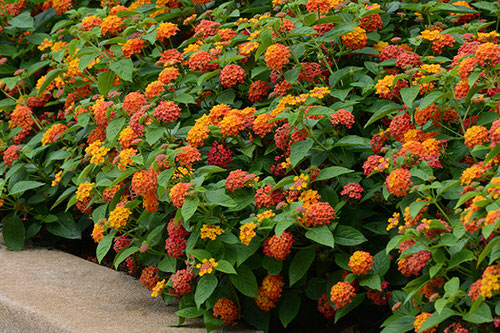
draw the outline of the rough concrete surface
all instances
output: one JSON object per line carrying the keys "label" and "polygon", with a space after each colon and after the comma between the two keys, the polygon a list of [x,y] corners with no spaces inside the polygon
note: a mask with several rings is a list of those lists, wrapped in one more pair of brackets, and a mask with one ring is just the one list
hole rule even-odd
{"label": "rough concrete surface", "polygon": [[8,251],[0,241],[0,333],[116,333],[205,332],[200,321],[187,319],[184,327],[168,327],[178,323],[175,305],[167,306],[158,299],[152,298],[149,291],[142,286],[139,281],[123,273],[90,262],[61,251],[42,249],[28,249],[18,252]]}

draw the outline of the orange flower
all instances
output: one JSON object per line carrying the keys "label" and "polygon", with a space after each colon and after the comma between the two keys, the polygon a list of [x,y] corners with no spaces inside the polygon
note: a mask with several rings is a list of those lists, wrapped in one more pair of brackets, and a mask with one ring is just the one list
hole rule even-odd
{"label": "orange flower", "polygon": [[100,224],[96,224],[98,223],[94,224],[93,230],[91,236],[93,239],[95,243],[99,243],[104,237],[103,226]]}
{"label": "orange flower", "polygon": [[217,236],[218,236],[224,233],[224,231],[219,225],[203,224],[202,228],[200,230],[200,235],[201,239],[205,239],[208,238],[212,240],[216,240]]}
{"label": "orange flower", "polygon": [[68,128],[66,125],[57,123],[59,124],[55,124],[48,129],[43,135],[41,142],[42,142],[42,146],[44,146],[48,143],[52,143],[56,142],[64,131]]}
{"label": "orange flower", "polygon": [[270,121],[273,117],[272,115],[268,114],[259,114],[255,119],[253,123],[253,128],[254,132],[262,138],[268,134],[271,133],[272,129],[275,127],[274,122],[270,122]]}
{"label": "orange flower", "polygon": [[32,111],[29,107],[19,104],[17,104],[14,110],[11,114],[10,118],[14,126],[20,127],[25,130],[31,130],[32,126],[34,125],[34,121],[31,115],[32,115]]}
{"label": "orange flower", "polygon": [[464,136],[465,141],[465,145],[470,149],[474,148],[475,146],[480,145],[489,141],[488,134],[489,134],[487,129],[483,126],[472,126],[467,129]]}
{"label": "orange flower", "polygon": [[86,17],[82,19],[81,26],[83,31],[87,31],[92,30],[92,28],[100,26],[102,23],[102,19],[96,16],[90,15],[91,16],[86,16]]}
{"label": "orange flower", "polygon": [[211,123],[208,115],[204,114],[204,115],[196,120],[194,125],[188,132],[186,140],[189,144],[195,147],[203,146],[204,140],[208,138],[210,131],[208,127]]}
{"label": "orange flower", "polygon": [[145,93],[146,97],[150,100],[161,95],[164,91],[165,93],[165,87],[164,89],[165,84],[161,81],[153,81],[146,86]]}
{"label": "orange flower", "polygon": [[343,308],[348,304],[352,302],[352,297],[356,296],[355,290],[353,286],[348,282],[343,281],[339,282],[333,286],[330,291],[330,299],[335,305],[339,309]]}
{"label": "orange flower", "polygon": [[353,31],[341,36],[342,41],[345,46],[349,49],[353,50],[357,49],[361,49],[365,47],[367,43],[367,39],[366,30],[362,28],[360,26],[356,26]]}
{"label": "orange flower", "polygon": [[410,178],[411,174],[409,170],[400,168],[391,172],[387,178],[385,182],[386,188],[390,193],[398,197],[406,196],[410,188],[413,184]]}
{"label": "orange flower", "polygon": [[175,81],[180,74],[178,70],[174,67],[165,67],[159,75],[158,80],[166,84],[168,84],[173,81]]}
{"label": "orange flower", "polygon": [[309,227],[313,226],[313,227],[321,225],[330,225],[335,217],[335,211],[328,202],[318,202],[311,205],[306,214],[305,219],[305,224]]}
{"label": "orange flower", "polygon": [[281,71],[284,66],[290,62],[289,58],[291,54],[290,49],[286,46],[282,44],[277,43],[272,45],[268,47],[265,53],[265,61],[267,66],[276,71]]}
{"label": "orange flower", "polygon": [[125,26],[121,18],[115,15],[110,15],[103,19],[103,20],[101,24],[101,31],[102,35],[110,34],[111,35],[116,35],[123,30]]}
{"label": "orange flower", "polygon": [[119,139],[122,149],[126,149],[130,147],[133,141],[137,138],[137,134],[129,127],[131,126],[128,126],[125,128],[120,132]]}
{"label": "orange flower", "polygon": [[151,169],[152,170],[141,170],[134,173],[132,180],[132,190],[136,193],[143,196],[151,195],[156,193],[157,185],[157,175],[155,171]]}
{"label": "orange flower", "polygon": [[293,238],[293,234],[289,232],[285,231],[280,236],[274,235],[266,240],[264,243],[263,253],[268,256],[274,258],[278,260],[285,260],[289,253],[294,241]]}
{"label": "orange flower", "polygon": [[245,118],[243,114],[238,110],[231,110],[223,119],[218,125],[221,131],[222,137],[233,136],[237,136],[241,130],[245,129],[246,123]]}
{"label": "orange flower", "polygon": [[221,71],[220,76],[220,80],[223,87],[228,88],[238,84],[243,83],[246,77],[245,71],[240,66],[233,64],[232,64],[225,66]]}
{"label": "orange flower", "polygon": [[201,160],[201,155],[198,150],[198,149],[192,146],[188,145],[181,148],[180,147],[181,152],[178,152],[176,156],[177,161],[183,166],[188,168],[192,168],[193,163]]}
{"label": "orange flower", "polygon": [[180,107],[175,104],[174,102],[170,101],[161,101],[155,109],[153,115],[155,117],[159,120],[160,120],[166,123],[171,123],[175,121],[180,117],[182,112],[181,111]]}
{"label": "orange flower", "polygon": [[233,301],[225,297],[221,297],[223,298],[218,299],[213,308],[213,316],[218,319],[224,321],[225,325],[229,325],[233,323],[237,319],[239,308],[235,305]]}
{"label": "orange flower", "polygon": [[349,262],[349,266],[354,274],[358,275],[363,275],[368,273],[372,268],[373,263],[374,265],[374,260],[370,253],[363,251],[355,251],[351,256]]}
{"label": "orange flower", "polygon": [[500,47],[496,44],[489,42],[487,43],[481,44],[476,51],[476,58],[477,62],[481,65],[491,64],[498,56],[500,53]]}
{"label": "orange flower", "polygon": [[176,35],[177,31],[179,31],[179,29],[177,25],[173,23],[169,22],[165,22],[160,24],[157,28],[157,39],[162,42],[166,39],[167,39]]}
{"label": "orange flower", "polygon": [[145,42],[142,38],[131,38],[126,41],[125,45],[122,46],[122,50],[123,54],[124,57],[129,58],[133,55],[135,54],[139,54],[143,51],[141,50],[146,47]]}
{"label": "orange flower", "polygon": [[147,101],[145,97],[142,93],[136,92],[131,92],[125,96],[124,100],[122,104],[122,107],[130,116],[140,110],[143,106],[147,104]]}
{"label": "orange flower", "polygon": [[[420,328],[428,318],[432,315],[431,313],[423,312],[417,316],[413,324],[414,326],[414,330],[415,332],[419,332]],[[425,333],[432,333],[436,332],[437,328],[435,327],[433,327],[422,332]]]}
{"label": "orange flower", "polygon": [[178,209],[182,208],[183,205],[185,201],[185,198],[190,190],[192,189],[192,185],[189,183],[178,183],[172,187],[169,193],[169,196],[173,205]]}
{"label": "orange flower", "polygon": [[307,11],[311,13],[317,13],[318,11],[322,14],[327,14],[330,10],[334,8],[338,5],[344,1],[342,0],[308,0],[306,6]]}
{"label": "orange flower", "polygon": [[119,155],[119,160],[118,169],[122,171],[126,170],[126,166],[132,164],[132,160],[131,157],[136,156],[138,151],[136,149],[132,148],[128,148],[121,151]]}

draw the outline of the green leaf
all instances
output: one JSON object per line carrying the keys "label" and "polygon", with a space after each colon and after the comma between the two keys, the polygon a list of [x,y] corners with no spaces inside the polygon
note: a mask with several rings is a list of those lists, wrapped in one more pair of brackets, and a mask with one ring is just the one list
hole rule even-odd
{"label": "green leaf", "polygon": [[441,313],[435,312],[424,322],[418,332],[422,332],[433,327],[435,327],[445,320],[455,315],[455,312],[448,308],[444,308]]}
{"label": "green leaf", "polygon": [[262,267],[267,270],[269,275],[276,275],[280,273],[283,267],[283,262],[282,260],[278,260],[274,258],[268,256],[264,256],[262,260]]}
{"label": "green leaf", "polygon": [[25,229],[24,225],[22,221],[16,214],[11,214],[6,216],[2,219],[2,223],[3,227],[2,229],[3,237],[5,244],[9,250],[18,251],[22,250],[24,245],[25,237]]}
{"label": "green leaf", "polygon": [[117,118],[110,122],[106,128],[106,137],[107,141],[111,142],[115,142],[115,140],[118,135],[121,131],[124,125],[126,120],[124,117],[119,117],[121,118]]}
{"label": "green leaf", "polygon": [[219,271],[229,274],[237,274],[236,270],[234,268],[228,261],[224,260],[219,260],[218,262],[218,266],[215,268]]}
{"label": "green leaf", "polygon": [[97,85],[99,93],[103,95],[103,96],[107,96],[110,90],[113,88],[115,75],[112,71],[105,71],[107,72],[102,72],[98,74],[98,80]]}
{"label": "green leaf", "polygon": [[416,201],[412,203],[411,203],[409,207],[409,212],[412,219],[413,219],[416,217],[423,207],[424,207],[429,203],[426,201]]}
{"label": "green leaf", "polygon": [[30,11],[26,11],[14,17],[8,21],[10,25],[16,27],[20,29],[30,29],[34,28],[34,20],[30,13]]}
{"label": "green leaf", "polygon": [[206,200],[208,205],[227,207],[234,207],[237,205],[234,201],[230,196],[226,194],[224,189],[220,189],[216,190],[210,190],[205,193]]}
{"label": "green leaf", "polygon": [[258,296],[258,288],[257,281],[254,274],[250,268],[245,265],[241,265],[237,270],[237,275],[230,275],[229,278],[234,287],[244,295],[251,298],[254,298]]}
{"label": "green leaf", "polygon": [[415,316],[403,316],[392,321],[380,332],[383,333],[398,333],[407,332],[412,329],[412,332],[414,328],[413,324],[415,320]]}
{"label": "green leaf", "polygon": [[160,140],[163,136],[166,130],[162,127],[149,127],[146,132],[146,138],[145,136],[146,142],[150,145],[152,145],[160,141]]}
{"label": "green leaf", "polygon": [[296,142],[291,146],[290,159],[291,166],[294,167],[300,162],[304,159],[307,154],[311,149],[313,145],[314,141],[309,138],[303,141],[297,142]]}
{"label": "green leaf", "polygon": [[500,153],[500,145],[496,145],[487,155],[484,161],[484,164],[488,163],[490,161]]}
{"label": "green leaf", "polygon": [[279,310],[279,317],[285,329],[291,321],[296,317],[299,312],[301,304],[301,298],[296,294],[292,294],[283,297]]}
{"label": "green leaf", "polygon": [[117,231],[113,230],[110,233],[103,237],[99,243],[98,244],[96,251],[96,256],[99,263],[101,263],[102,259],[103,259],[110,249],[116,232]]}
{"label": "green leaf", "polygon": [[299,76],[300,68],[298,67],[296,67],[292,69],[285,72],[284,77],[286,81],[292,84],[296,82]]}
{"label": "green leaf", "polygon": [[355,246],[363,243],[367,240],[362,233],[352,227],[343,225],[338,225],[334,232],[335,243],[340,245],[347,246]]}
{"label": "green leaf", "polygon": [[345,23],[337,25],[332,29],[330,30],[321,37],[319,38],[320,40],[331,41],[334,39],[353,31],[355,27],[356,27],[360,24],[357,22],[347,22],[349,23]]}
{"label": "green leaf", "polygon": [[12,187],[11,191],[8,193],[11,195],[15,195],[20,193],[23,194],[27,191],[33,189],[34,189],[42,186],[46,184],[40,182],[34,181],[22,181],[15,183]]}
{"label": "green leaf", "polygon": [[134,67],[133,64],[132,60],[129,58],[123,58],[117,62],[111,63],[109,64],[109,68],[114,72],[122,79],[126,81],[132,82],[132,75]]}
{"label": "green leaf", "polygon": [[381,279],[379,275],[374,274],[370,274],[370,275],[365,276],[359,281],[359,285],[361,286],[368,287],[368,288],[381,291]]}
{"label": "green leaf", "polygon": [[412,107],[413,102],[418,95],[419,91],[419,87],[420,86],[417,85],[401,89],[400,92],[402,99],[404,103],[408,108]]}
{"label": "green leaf", "polygon": [[313,246],[305,249],[299,250],[295,255],[291,262],[289,270],[289,274],[290,286],[292,286],[304,276],[314,260],[316,254],[316,250]]}
{"label": "green leaf", "polygon": [[372,267],[373,269],[373,273],[380,275],[378,276],[383,276],[386,274],[390,267],[390,256],[386,254],[385,250],[381,250],[381,251],[377,253],[374,257],[374,263]]}
{"label": "green leaf", "polygon": [[45,92],[47,88],[54,79],[59,76],[59,74],[63,73],[63,71],[59,69],[55,69],[51,71],[46,75],[45,79],[41,85],[39,90],[38,91],[38,95],[40,95]]}
{"label": "green leaf", "polygon": [[481,324],[491,322],[493,321],[493,316],[492,318],[491,310],[488,304],[484,302],[482,302],[474,313],[471,314],[471,311],[464,316],[463,319],[469,322],[476,324]]}
{"label": "green leaf", "polygon": [[462,249],[461,251],[452,255],[448,264],[447,268],[448,270],[457,266],[464,262],[474,260],[475,258],[474,254],[469,250],[465,249]]}
{"label": "green leaf", "polygon": [[52,206],[50,210],[52,210],[74,192],[76,191],[76,187],[69,187],[63,192]]}
{"label": "green leaf", "polygon": [[176,258],[173,258],[167,255],[158,263],[158,268],[159,270],[164,272],[173,273],[175,272],[177,267],[176,266],[177,261]]}
{"label": "green leaf", "polygon": [[196,211],[198,207],[199,202],[197,198],[188,198],[184,203],[181,209],[182,215],[185,221],[188,221],[193,215]]}
{"label": "green leaf", "polygon": [[188,104],[196,104],[196,102],[193,96],[189,94],[183,93],[174,97],[174,101],[179,103]]}
{"label": "green leaf", "polygon": [[335,318],[334,322],[336,323],[339,320],[353,310],[363,302],[364,298],[364,294],[362,294],[355,296],[352,300],[352,302],[348,304],[344,307],[343,308],[336,311]]}
{"label": "green leaf", "polygon": [[180,317],[185,318],[195,318],[199,317],[203,315],[205,311],[203,309],[199,309],[195,307],[188,307],[181,309],[174,313]]}
{"label": "green leaf", "polygon": [[78,226],[73,218],[71,214],[66,214],[62,212],[57,213],[58,221],[55,223],[51,223],[46,226],[47,230],[53,234],[64,238],[73,239],[81,239],[81,230]]}
{"label": "green leaf", "polygon": [[203,276],[199,281],[195,292],[194,299],[198,309],[212,294],[215,290],[217,286],[218,282],[217,278],[212,274],[208,274]]}
{"label": "green leaf", "polygon": [[113,262],[113,266],[114,266],[116,270],[118,267],[122,262],[133,254],[139,251],[140,249],[141,248],[134,246],[133,246],[126,248],[122,249],[119,253],[117,253],[116,257],[115,257]]}
{"label": "green leaf", "polygon": [[361,149],[366,150],[371,149],[370,139],[367,138],[354,135],[348,135],[343,137],[334,144],[334,147],[351,147],[354,149]]}
{"label": "green leaf", "polygon": [[307,238],[313,241],[322,245],[325,245],[333,248],[334,246],[334,238],[332,233],[327,226],[323,225],[324,226],[321,226],[309,229],[305,234],[306,238]]}
{"label": "green leaf", "polygon": [[341,175],[350,173],[354,172],[353,170],[342,167],[336,166],[331,166],[333,167],[328,167],[320,171],[316,179],[316,181],[324,180],[329,179],[340,176]]}
{"label": "green leaf", "polygon": [[477,262],[476,267],[479,267],[480,264],[486,257],[491,251],[496,244],[500,244],[500,236],[499,236],[497,237],[496,237],[488,243],[488,244],[483,250],[479,256]]}
{"label": "green leaf", "polygon": [[218,329],[224,325],[224,321],[221,320],[213,317],[210,311],[205,311],[203,318],[204,320],[204,325],[207,333],[209,333],[213,331],[214,330]]}
{"label": "green leaf", "polygon": [[275,226],[275,233],[277,237],[281,237],[281,235],[287,228],[296,223],[296,221],[291,218],[290,218],[279,221]]}
{"label": "green leaf", "polygon": [[443,92],[438,90],[434,90],[424,97],[421,101],[419,107],[420,110],[425,108],[431,105],[432,104],[439,98],[443,95]]}

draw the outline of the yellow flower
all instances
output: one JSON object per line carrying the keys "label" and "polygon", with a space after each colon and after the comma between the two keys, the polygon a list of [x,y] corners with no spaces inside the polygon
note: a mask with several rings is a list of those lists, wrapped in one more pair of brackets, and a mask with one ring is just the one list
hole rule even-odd
{"label": "yellow flower", "polygon": [[96,183],[85,182],[80,184],[79,184],[78,188],[76,192],[76,196],[77,200],[82,201],[88,197],[90,196],[90,192],[92,191],[93,185]]}
{"label": "yellow flower", "polygon": [[213,272],[213,268],[217,267],[219,265],[218,264],[213,257],[209,259],[203,259],[201,264],[197,264],[196,267],[197,268],[200,270],[199,275],[202,276],[206,274],[209,274]]}
{"label": "yellow flower", "polygon": [[163,291],[165,287],[165,279],[164,279],[160,281],[159,281],[153,289],[153,291],[151,295],[152,297],[156,297],[160,295]]}
{"label": "yellow flower", "polygon": [[248,246],[253,238],[256,234],[256,232],[254,231],[257,226],[254,222],[249,222],[251,223],[247,223],[240,226],[240,236],[239,236],[241,243],[247,246]]}
{"label": "yellow flower", "polygon": [[57,173],[56,174],[54,180],[52,182],[51,186],[54,187],[58,185],[61,181],[62,179],[62,175],[63,171],[62,170]]}
{"label": "yellow flower", "polygon": [[212,240],[216,239],[218,235],[221,235],[224,231],[220,226],[216,225],[204,224],[200,230],[201,234],[201,238],[204,239],[208,238]]}

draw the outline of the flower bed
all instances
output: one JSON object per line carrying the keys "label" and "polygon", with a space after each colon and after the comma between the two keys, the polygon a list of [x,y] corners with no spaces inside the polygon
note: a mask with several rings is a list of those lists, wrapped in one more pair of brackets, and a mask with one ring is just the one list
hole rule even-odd
{"label": "flower bed", "polygon": [[1,58],[3,127],[1,138],[3,161],[0,185],[3,233],[7,247],[16,250],[42,230],[67,239],[90,233],[97,244],[96,257],[99,262],[113,250],[115,268],[123,264],[132,273],[141,270],[141,282],[165,302],[178,297],[181,318],[203,317],[208,330],[242,321],[266,331],[280,322],[283,327],[303,321],[334,326],[345,316],[360,316],[377,306],[383,332],[494,332],[500,323],[499,157],[500,147],[499,93],[500,89],[499,3],[483,1],[399,1],[374,3],[333,0],[285,1],[160,1],[140,0],[130,3],[56,0],[2,2]]}

